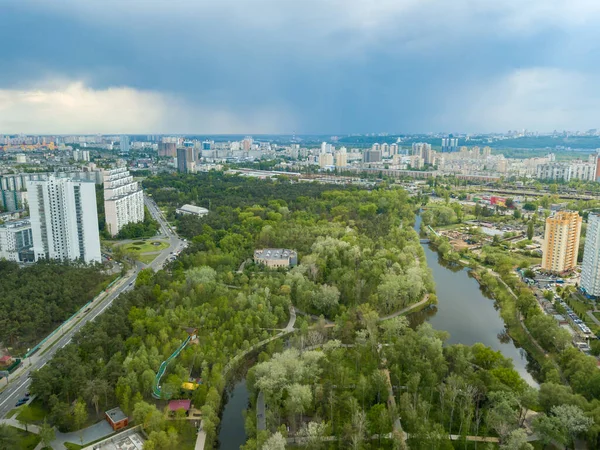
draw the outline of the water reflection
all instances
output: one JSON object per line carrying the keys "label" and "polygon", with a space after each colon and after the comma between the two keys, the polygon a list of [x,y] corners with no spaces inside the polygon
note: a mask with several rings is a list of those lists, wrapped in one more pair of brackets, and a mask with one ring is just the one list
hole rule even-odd
{"label": "water reflection", "polygon": [[[486,291],[474,278],[470,270],[458,264],[449,263],[441,259],[433,249],[425,244],[423,246],[428,264],[435,280],[438,300],[437,308],[428,309],[409,315],[410,326],[416,326],[426,321],[430,322],[434,328],[450,332],[449,344],[459,343],[469,345],[479,342],[501,352],[506,357],[512,359],[515,368],[530,385],[538,386],[532,375],[539,371],[537,364],[526,352],[517,346],[508,334],[498,310],[498,306]],[[418,231],[420,226],[420,216],[414,228]]]}

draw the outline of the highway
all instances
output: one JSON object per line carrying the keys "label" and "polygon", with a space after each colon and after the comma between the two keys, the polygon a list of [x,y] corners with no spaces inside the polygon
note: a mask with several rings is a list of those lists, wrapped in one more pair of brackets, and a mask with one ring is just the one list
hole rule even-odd
{"label": "highway", "polygon": [[[58,349],[62,348],[70,342],[74,334],[78,332],[87,322],[94,319],[112,305],[113,301],[122,293],[134,288],[136,278],[140,270],[149,267],[156,271],[162,268],[168,258],[184,249],[187,244],[177,236],[153,201],[145,196],[145,203],[154,219],[158,221],[161,227],[163,238],[169,239],[169,247],[162,251],[151,264],[145,265],[140,262],[110,289],[104,297],[100,297],[89,306],[93,309],[86,313],[82,312],[72,319],[70,323],[64,325],[63,332],[58,333],[50,339],[33,355],[23,361],[23,366],[9,377],[9,384],[0,394],[0,419],[5,418],[9,411],[13,409],[18,400],[23,397],[29,389],[30,381],[30,373],[43,367],[54,355]],[[0,386],[5,386],[6,379],[0,380]]]}

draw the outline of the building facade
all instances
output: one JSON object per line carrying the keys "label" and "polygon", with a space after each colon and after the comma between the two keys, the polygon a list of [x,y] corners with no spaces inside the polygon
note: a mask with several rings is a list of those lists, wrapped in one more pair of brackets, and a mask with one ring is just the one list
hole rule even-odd
{"label": "building facade", "polygon": [[196,161],[194,148],[192,147],[177,148],[177,168],[178,172],[187,173],[194,172],[195,161]]}
{"label": "building facade", "polygon": [[27,185],[35,259],[81,260],[88,263],[101,261],[100,245],[95,186],[93,182],[78,181],[50,176],[47,180],[29,181]]}
{"label": "building facade", "polygon": [[7,222],[0,226],[0,259],[4,259],[17,262],[31,262],[33,259],[30,254],[30,250],[33,246],[33,240],[30,220],[24,219],[22,220]]}
{"label": "building facade", "polygon": [[105,213],[107,229],[111,236],[116,236],[125,224],[142,222],[144,219],[144,205],[143,192],[138,182],[134,181],[128,170],[124,167],[104,171],[104,191]]}
{"label": "building facade", "polygon": [[585,293],[594,297],[600,297],[600,215],[596,214],[590,213],[588,217],[587,229],[585,241],[583,260],[581,274],[581,281],[580,286]]}
{"label": "building facade", "polygon": [[577,212],[567,211],[559,211],[554,215],[547,218],[545,232],[542,261],[542,269],[550,272],[559,273],[572,270],[576,267],[578,254],[582,218]]}

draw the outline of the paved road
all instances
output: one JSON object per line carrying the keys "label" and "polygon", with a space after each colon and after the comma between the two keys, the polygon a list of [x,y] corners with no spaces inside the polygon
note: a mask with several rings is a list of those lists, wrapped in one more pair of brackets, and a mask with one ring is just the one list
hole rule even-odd
{"label": "paved road", "polygon": [[[107,309],[120,294],[134,288],[136,278],[141,269],[151,267],[154,271],[161,269],[169,257],[185,248],[186,243],[177,236],[166,221],[152,200],[145,198],[146,204],[154,218],[160,223],[162,229],[169,241],[169,247],[161,252],[150,265],[139,263],[108,291],[107,295],[97,300],[91,305],[93,309],[86,314],[80,314],[73,319],[71,323],[64,326],[64,332],[60,333],[41,347],[35,354],[23,361],[23,367],[18,371],[12,374],[9,379],[9,386],[0,393],[0,419],[5,418],[8,412],[15,407],[16,402],[28,391],[30,383],[30,373],[43,367],[54,355],[58,349],[62,348],[70,342],[74,334],[78,332],[88,321],[93,320]],[[0,380],[0,385],[5,385],[5,380]]]}

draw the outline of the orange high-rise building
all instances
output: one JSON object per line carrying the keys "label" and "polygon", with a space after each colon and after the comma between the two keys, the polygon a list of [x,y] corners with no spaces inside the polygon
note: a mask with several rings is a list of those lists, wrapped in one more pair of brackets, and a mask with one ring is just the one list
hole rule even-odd
{"label": "orange high-rise building", "polygon": [[545,236],[543,248],[542,265],[542,269],[555,273],[559,273],[571,270],[576,267],[578,254],[582,219],[577,212],[567,211],[559,211],[555,215],[548,217],[546,221]]}

